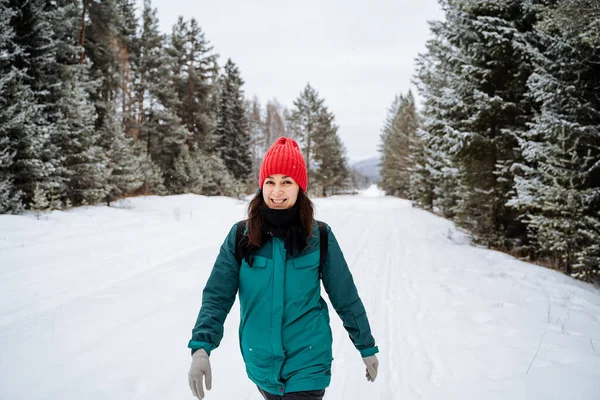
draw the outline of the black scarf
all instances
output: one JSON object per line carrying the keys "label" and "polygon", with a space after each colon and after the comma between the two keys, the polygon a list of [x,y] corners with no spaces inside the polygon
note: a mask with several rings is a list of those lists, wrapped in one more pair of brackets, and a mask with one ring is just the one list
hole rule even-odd
{"label": "black scarf", "polygon": [[[297,201],[294,206],[288,209],[271,209],[264,204],[261,209],[262,217],[262,240],[263,244],[272,237],[277,237],[283,239],[285,248],[289,255],[299,254],[307,245],[306,234],[300,222],[300,209]],[[240,252],[242,256],[251,267],[252,264],[252,256],[256,248],[248,243],[247,236],[245,236],[240,243]]]}
{"label": "black scarf", "polygon": [[271,209],[264,204],[262,209],[263,221],[263,239],[268,239],[269,235],[284,239],[285,247],[289,255],[299,254],[306,246],[306,235],[300,223],[300,210],[297,202],[294,206],[288,209]]}

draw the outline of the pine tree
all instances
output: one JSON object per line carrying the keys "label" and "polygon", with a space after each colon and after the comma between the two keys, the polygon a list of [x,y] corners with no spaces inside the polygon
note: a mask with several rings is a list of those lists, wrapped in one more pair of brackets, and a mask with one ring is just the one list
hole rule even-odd
{"label": "pine tree", "polygon": [[415,167],[415,155],[413,149],[414,144],[418,143],[418,137],[419,121],[416,109],[414,97],[410,89],[405,99],[405,104],[399,117],[398,124],[398,129],[401,134],[400,141],[403,152],[399,152],[402,165],[403,178],[403,194],[406,198],[410,198],[410,192],[411,186],[410,177]]}
{"label": "pine tree", "polygon": [[304,90],[294,102],[294,107],[289,115],[289,126],[290,136],[299,142],[306,162],[311,190],[324,196],[333,191],[347,187],[350,183],[350,177],[345,156],[345,150],[337,134],[337,127],[334,122],[335,117],[324,104],[324,100],[320,99],[316,91],[308,83]]}
{"label": "pine tree", "polygon": [[141,36],[138,42],[138,49],[139,55],[136,59],[135,70],[137,74],[136,83],[137,114],[139,131],[133,135],[141,142],[136,144],[134,151],[139,152],[138,156],[146,155],[142,159],[143,170],[145,172],[143,193],[169,193],[163,182],[164,178],[171,175],[172,162],[170,158],[174,156],[172,146],[163,146],[170,140],[166,140],[170,135],[183,137],[187,134],[180,121],[175,115],[179,102],[175,87],[170,77],[170,72],[172,60],[167,54],[165,46],[166,42],[166,36],[159,33],[157,10],[152,8],[150,0],[145,0],[142,18]]}
{"label": "pine tree", "polygon": [[314,161],[316,166],[314,176],[314,180],[311,185],[321,189],[321,192],[324,197],[348,188],[351,184],[350,175],[346,160],[345,149],[337,133],[338,128],[334,122],[334,115],[323,108],[319,120],[319,124],[320,128],[316,131],[315,136]]}
{"label": "pine tree", "polygon": [[15,155],[11,167],[14,185],[22,192],[22,199],[27,206],[31,201],[37,184],[45,191],[57,191],[62,182],[58,149],[54,143],[55,122],[52,117],[53,89],[59,81],[57,73],[59,67],[56,62],[58,46],[57,36],[52,27],[53,16],[58,5],[39,0],[34,0],[26,2],[9,1],[8,6],[12,8],[13,13],[9,24],[14,32],[13,40],[10,41],[7,54],[12,54],[10,64],[6,67],[17,74],[17,85],[6,89],[7,104],[15,104],[18,113],[23,112],[28,115],[14,124],[10,130],[11,142],[10,146]]}
{"label": "pine tree", "polygon": [[119,102],[121,106],[121,116],[126,132],[131,136],[136,134],[139,130],[137,112],[138,111],[136,94],[137,60],[140,56],[139,51],[139,39],[137,35],[138,26],[138,22],[136,14],[136,6],[137,0],[119,0],[117,5],[119,13],[118,36],[119,47],[116,56],[118,61],[120,72],[120,97]]}
{"label": "pine tree", "polygon": [[506,203],[513,193],[513,178],[510,166],[520,159],[514,135],[525,129],[532,116],[531,104],[525,92],[525,83],[533,68],[525,51],[525,33],[532,30],[533,17],[529,11],[521,7],[518,1],[506,0],[501,2],[481,1],[450,2],[446,6],[446,21],[433,27],[440,38],[430,48],[432,60],[423,60],[423,66],[432,66],[446,76],[439,78],[421,74],[426,82],[445,79],[447,85],[439,90],[440,98],[431,102],[435,107],[431,125],[439,128],[439,147],[451,157],[453,165],[448,169],[456,179],[455,192],[448,199],[457,196],[456,206],[450,206],[458,222],[473,232],[476,240],[486,244],[504,248],[513,248],[525,242],[525,231],[516,214]]}
{"label": "pine tree", "polygon": [[157,14],[150,1],[146,0],[143,8],[141,36],[138,42],[138,54],[134,68],[136,72],[136,95],[139,130],[135,135],[142,142],[136,146],[137,151],[144,149],[146,156],[142,161],[146,172],[143,192],[170,193],[175,194],[191,192],[200,193],[205,182],[202,170],[203,156],[193,138],[193,134],[187,128],[179,115],[184,106],[181,97],[181,85],[187,73],[187,63],[189,58],[187,24],[180,18],[167,45],[167,38],[159,32]]}
{"label": "pine tree", "polygon": [[107,180],[111,172],[107,168],[108,160],[100,145],[100,135],[94,125],[96,115],[94,106],[89,100],[89,96],[76,74],[77,70],[71,69],[71,76],[65,75],[57,107],[60,113],[60,117],[56,124],[57,130],[61,135],[61,154],[64,158],[63,164],[67,171],[68,183],[64,190],[65,203],[67,199],[72,205],[95,204],[105,199],[107,187]]}
{"label": "pine tree", "polygon": [[31,210],[35,212],[37,218],[38,220],[40,216],[42,211],[47,211],[50,207],[50,203],[48,199],[48,193],[37,184],[34,190],[34,193],[31,204]]}
{"label": "pine tree", "polygon": [[155,135],[150,151],[153,159],[162,169],[165,179],[165,185],[171,193],[182,193],[188,191],[199,193],[206,187],[218,187],[218,181],[210,182],[206,179],[218,179],[213,171],[206,170],[215,165],[212,156],[218,153],[218,148],[215,133],[215,117],[217,106],[217,87],[216,83],[218,71],[217,59],[196,20],[186,23],[181,16],[173,29],[166,52],[169,62],[169,76],[172,84],[168,84],[163,80],[161,86],[165,95],[159,97],[161,103],[167,105],[164,110],[153,111],[146,131]]}
{"label": "pine tree", "polygon": [[236,180],[246,180],[251,176],[252,162],[250,150],[250,139],[242,89],[243,81],[240,76],[237,66],[229,59],[224,68],[224,74],[221,79],[216,131],[219,152],[227,169]]}
{"label": "pine tree", "polygon": [[16,12],[8,6],[8,0],[0,0],[0,24],[3,28],[0,32],[0,77],[0,213],[18,213],[22,211],[21,194],[14,185],[14,177],[12,173],[12,167],[16,153],[15,142],[12,133],[21,121],[26,118],[23,100],[19,96],[21,89],[18,79],[18,73],[12,66],[15,54],[19,49],[14,47],[14,29],[8,24]]}
{"label": "pine tree", "polygon": [[92,80],[98,82],[98,88],[90,93],[98,115],[95,128],[100,129],[104,124],[104,116],[111,103],[118,101],[118,93],[121,83],[119,63],[115,53],[122,45],[119,40],[118,35],[120,20],[120,14],[118,8],[117,0],[96,1],[84,0],[88,16],[86,20],[84,40],[85,54],[92,64],[90,73]]}
{"label": "pine tree", "polygon": [[216,83],[218,68],[216,60],[218,56],[212,53],[212,49],[202,30],[194,18],[188,24],[180,17],[172,32],[168,53],[173,61],[171,74],[179,100],[177,114],[183,124],[191,134],[188,141],[188,145],[191,151],[201,150],[207,153],[217,152],[216,143],[213,134],[215,126],[216,94]]}
{"label": "pine tree", "polygon": [[[417,192],[415,203],[426,209],[431,210],[448,218],[455,217],[459,190],[458,173],[459,169],[454,154],[459,146],[455,132],[449,125],[449,120],[460,115],[460,102],[456,101],[457,96],[455,88],[450,84],[455,80],[460,78],[460,74],[453,70],[451,60],[459,56],[458,50],[449,43],[447,39],[449,29],[448,22],[432,21],[429,26],[434,37],[426,43],[427,52],[418,56],[416,79],[419,91],[424,99],[424,108],[422,112],[422,121],[419,136],[423,145],[424,165],[415,172],[419,175],[413,179],[421,182],[419,187],[413,187],[413,191]],[[447,7],[447,14],[454,10]]]}
{"label": "pine tree", "polygon": [[432,193],[432,189],[428,185],[428,179],[430,175],[426,168],[427,164],[427,149],[425,136],[423,131],[419,127],[414,136],[409,139],[409,152],[411,155],[411,166],[409,171],[410,175],[409,180],[409,187],[408,198],[413,201],[413,203],[422,208],[427,208],[427,204],[432,204],[427,201],[428,193]]}
{"label": "pine tree", "polygon": [[[185,160],[188,162],[193,162],[189,156],[189,148],[187,144],[188,138],[191,134],[181,125],[181,120],[168,109],[162,109],[158,108],[149,112],[148,119],[144,125],[144,134],[148,139],[148,149],[151,160],[162,171],[164,184],[169,194],[179,194],[187,192],[186,182],[195,182],[201,177],[185,175],[180,177],[180,172],[185,170],[190,171],[195,171],[193,165],[182,169],[181,164]],[[177,168],[179,172],[176,171],[175,162],[179,165]],[[179,156],[185,151],[186,156]]]}
{"label": "pine tree", "polygon": [[145,144],[139,141],[134,141],[133,146],[133,151],[134,157],[140,160],[139,170],[142,175],[142,185],[137,191],[138,193],[145,194],[167,195],[168,191],[164,184],[163,172],[157,164],[153,162],[152,158],[148,153]]}
{"label": "pine tree", "polygon": [[[159,105],[165,98],[164,90],[173,85],[168,77],[170,60],[167,55],[164,46],[166,39],[165,35],[160,34],[158,25],[157,10],[152,8],[151,0],[144,0],[144,5],[142,17],[142,27],[140,37],[137,43],[138,56],[135,60],[135,69],[137,76],[135,90],[138,124],[142,125],[147,121],[150,111]],[[172,106],[175,95],[171,88],[171,101],[163,101],[163,106]],[[148,139],[137,134],[133,135],[144,142]]]}
{"label": "pine tree", "polygon": [[293,136],[300,144],[307,166],[309,178],[309,182],[312,181],[314,170],[314,157],[315,137],[319,128],[319,120],[321,116],[324,100],[318,98],[318,93],[308,83],[304,90],[294,102],[294,107],[290,113],[289,122],[290,130]]}
{"label": "pine tree", "polygon": [[125,131],[122,121],[116,114],[114,109],[109,108],[105,116],[105,124],[100,132],[100,141],[99,143],[108,159],[107,162],[107,169],[109,172],[106,183],[106,201],[107,205],[123,196],[134,193],[138,189],[144,184],[144,175],[141,170],[142,159],[134,153],[134,141]]}
{"label": "pine tree", "polygon": [[382,130],[382,143],[380,150],[382,154],[381,171],[382,179],[381,186],[386,193],[406,198],[409,198],[410,182],[410,174],[413,164],[409,143],[417,134],[418,127],[413,95],[410,91],[407,96],[396,97],[388,112],[385,124]]}
{"label": "pine tree", "polygon": [[211,154],[197,153],[197,160],[199,173],[202,177],[202,182],[201,193],[205,195],[214,196],[220,196],[237,197],[242,193],[243,185],[238,185],[225,166],[223,159],[216,154]]}
{"label": "pine tree", "polygon": [[[97,87],[96,83],[90,79],[91,64],[85,58],[81,59],[81,46],[82,10],[79,3],[66,0],[57,0],[51,14],[51,23],[54,33],[56,51],[55,63],[53,67],[52,78],[55,83],[49,91],[49,104],[45,111],[47,119],[54,123],[52,142],[59,151],[55,158],[60,164],[60,169],[55,170],[59,180],[55,188],[50,189],[48,195],[51,202],[51,208],[62,208],[66,203],[77,205],[82,201],[89,205],[101,199],[93,194],[84,199],[76,200],[72,195],[70,180],[75,172],[67,159],[66,154],[72,155],[73,151],[85,153],[89,150],[81,147],[80,135],[94,131],[97,115],[90,95]],[[78,189],[93,191],[105,184],[104,173],[91,169],[91,175],[81,180],[87,182]],[[91,155],[96,151],[90,149],[90,158],[102,160],[102,155]],[[86,142],[96,147],[95,138]]]}
{"label": "pine tree", "polygon": [[556,260],[556,266],[565,272],[581,279],[600,282],[600,100],[597,95],[600,88],[600,29],[597,24],[600,7],[584,0],[575,0],[546,7],[530,49],[537,71],[528,80],[528,88],[540,109],[530,129],[519,136],[519,142],[526,161],[517,165],[516,193],[510,204],[517,208],[528,225],[529,235],[534,246],[533,256]]}
{"label": "pine tree", "polygon": [[393,159],[391,149],[388,145],[392,131],[395,119],[396,119],[401,101],[400,97],[397,95],[388,110],[380,136],[381,142],[378,149],[381,154],[380,171],[382,179],[380,183],[380,188],[385,191],[387,195],[395,194],[393,188],[393,175],[395,171],[390,163]]}
{"label": "pine tree", "polygon": [[173,167],[171,171],[171,175],[168,183],[170,190],[176,194],[181,194],[190,192],[197,194],[203,194],[202,189],[204,185],[204,179],[201,169],[202,160],[199,159],[200,153],[196,151],[190,151],[187,146],[184,146],[173,161]]}
{"label": "pine tree", "polygon": [[[12,212],[17,213],[22,210],[19,193],[15,189],[12,181],[12,177],[9,173],[9,168],[15,155],[11,151],[8,138],[2,136],[3,128],[0,128],[0,214]],[[2,124],[2,115],[0,115],[0,124]]]}

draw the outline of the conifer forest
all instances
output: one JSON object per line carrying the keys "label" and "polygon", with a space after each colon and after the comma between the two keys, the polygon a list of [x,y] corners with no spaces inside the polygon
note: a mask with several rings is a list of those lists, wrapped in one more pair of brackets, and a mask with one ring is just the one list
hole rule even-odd
{"label": "conifer forest", "polygon": [[[335,115],[313,85],[298,88],[298,98],[290,105],[249,96],[244,92],[244,74],[232,59],[223,60],[195,18],[180,17],[168,34],[160,32],[158,14],[150,0],[0,0],[0,214],[19,214],[29,211],[63,210],[84,205],[107,204],[128,196],[193,194],[238,197],[256,192],[260,163],[266,150],[278,137],[287,136],[299,141],[308,167],[310,195],[327,196],[363,188],[366,180],[350,167]],[[560,271],[584,281],[600,283],[600,2],[596,0],[439,0],[446,19],[429,22],[431,36],[424,50],[414,61],[413,89],[397,95],[390,105],[379,135],[381,190],[452,221],[469,233],[475,242]]]}

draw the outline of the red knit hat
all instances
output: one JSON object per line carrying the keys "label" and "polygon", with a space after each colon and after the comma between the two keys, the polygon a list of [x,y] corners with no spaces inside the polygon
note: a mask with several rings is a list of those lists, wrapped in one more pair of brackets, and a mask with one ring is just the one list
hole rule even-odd
{"label": "red knit hat", "polygon": [[307,172],[305,162],[297,142],[290,138],[284,137],[280,137],[268,150],[265,155],[260,169],[259,186],[262,191],[264,181],[268,176],[276,174],[282,174],[293,178],[303,191],[306,192],[308,181]]}

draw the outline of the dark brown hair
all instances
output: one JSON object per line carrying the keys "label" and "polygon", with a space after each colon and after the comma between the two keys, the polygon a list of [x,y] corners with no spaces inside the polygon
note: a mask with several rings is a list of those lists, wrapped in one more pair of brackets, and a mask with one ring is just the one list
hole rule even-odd
{"label": "dark brown hair", "polygon": [[[264,204],[263,193],[261,189],[250,202],[248,206],[248,237],[249,245],[255,247],[261,247],[263,236],[262,232],[263,228],[262,212],[262,208]],[[312,226],[314,219],[314,204],[300,188],[296,202],[300,210],[300,223],[306,235],[306,244],[308,244],[312,231]]]}

